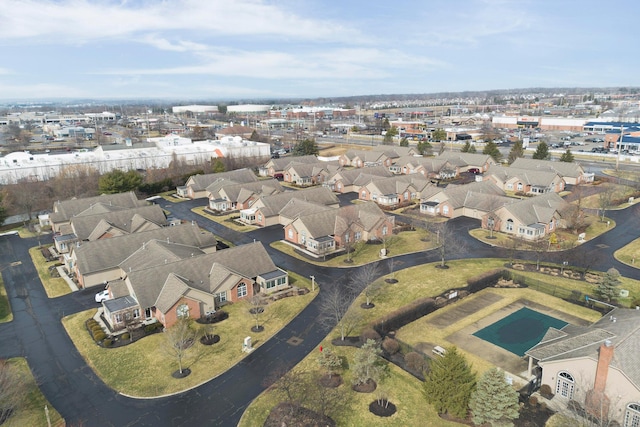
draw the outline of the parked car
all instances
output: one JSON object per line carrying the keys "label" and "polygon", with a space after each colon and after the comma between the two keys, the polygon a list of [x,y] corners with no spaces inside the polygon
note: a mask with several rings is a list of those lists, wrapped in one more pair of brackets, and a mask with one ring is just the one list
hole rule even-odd
{"label": "parked car", "polygon": [[102,302],[110,299],[109,292],[107,289],[104,290],[100,292],[95,295],[95,302],[98,303],[102,303]]}

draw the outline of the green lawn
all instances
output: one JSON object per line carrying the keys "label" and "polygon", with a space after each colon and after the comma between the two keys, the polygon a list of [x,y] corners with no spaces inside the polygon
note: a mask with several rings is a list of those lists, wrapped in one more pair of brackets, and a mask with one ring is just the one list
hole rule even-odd
{"label": "green lawn", "polygon": [[1,274],[0,277],[0,323],[8,322],[13,320],[13,316],[9,302],[8,297],[3,281]]}
{"label": "green lawn", "polygon": [[[281,241],[271,243],[272,247],[289,255],[302,259],[312,264],[330,267],[351,267],[366,264],[375,261],[380,260],[380,251],[383,247],[383,244],[365,244],[361,245],[360,249],[351,252],[352,263],[345,262],[347,258],[346,254],[341,255],[324,261],[304,258],[296,252],[292,246]],[[389,257],[410,253],[424,251],[431,249],[435,246],[435,242],[430,237],[430,233],[423,229],[418,228],[414,231],[404,231],[395,236],[391,243],[387,244],[387,253]]]}
{"label": "green lawn", "polygon": [[639,238],[615,252],[614,255],[617,260],[626,264],[637,267],[640,266],[640,238]]}
{"label": "green lawn", "polygon": [[166,200],[172,203],[179,203],[185,201],[189,199],[184,199],[176,197],[174,197],[174,194],[177,194],[175,190],[165,192],[157,194]]}
{"label": "green lawn", "polygon": [[[606,209],[608,210],[615,210],[627,208],[631,205],[627,203],[626,204],[626,200],[635,193],[636,190],[628,186],[610,183],[601,183],[600,187],[614,187],[613,199],[620,199],[625,200],[625,203],[618,206],[612,206]],[[582,199],[581,206],[584,208],[600,209],[600,202],[599,195],[595,194]]]}
{"label": "green lawn", "polygon": [[[380,293],[372,301],[375,305],[374,309],[364,310],[359,307],[365,300],[365,295],[360,295],[349,309],[359,312],[362,316],[359,328],[350,335],[358,335],[365,326],[386,314],[421,297],[438,295],[451,288],[465,286],[468,278],[494,268],[502,268],[506,260],[494,259],[473,259],[447,262],[450,268],[445,270],[435,268],[436,263],[426,264],[399,271],[393,275],[399,281],[394,284],[384,284]],[[387,419],[378,418],[369,413],[367,405],[375,399],[376,393],[368,394],[354,393],[350,387],[351,376],[348,367],[342,374],[344,380],[343,389],[348,408],[330,414],[339,426],[375,426],[452,425],[440,419],[435,411],[424,401],[421,391],[421,382],[393,366],[389,377],[382,381],[379,387],[398,408],[398,413]],[[426,333],[430,342],[446,343],[447,336],[519,299],[526,298],[590,321],[596,321],[601,315],[594,311],[530,289],[489,289],[481,292],[497,292],[505,298],[501,301],[442,330],[426,329],[422,320],[411,323],[398,331],[398,338],[410,344],[425,341]],[[273,407],[283,400],[276,390],[267,390],[248,407],[239,425],[245,427],[262,425]],[[325,348],[331,348],[349,361],[353,358],[354,347],[332,347],[331,339],[340,337],[338,329],[333,329],[321,344]],[[318,370],[317,352],[313,352],[293,369],[303,372]],[[463,352],[471,363],[475,371],[481,373],[491,367],[490,363],[470,354]],[[558,286],[575,287],[578,282],[534,273],[527,273],[542,279],[552,279],[554,284],[558,281]],[[477,298],[476,294],[466,298]],[[636,287],[640,282],[633,281]],[[440,310],[448,310],[450,306]]]}
{"label": "green lawn", "polygon": [[17,367],[25,380],[27,387],[27,393],[25,405],[20,409],[2,425],[8,427],[41,426],[47,426],[47,420],[44,408],[47,406],[49,413],[49,418],[53,427],[61,427],[65,426],[65,421],[50,403],[46,399],[40,391],[25,359],[23,358],[14,358],[7,361]]}
{"label": "green lawn", "polygon": [[[72,340],[87,362],[108,386],[124,394],[142,397],[149,397],[178,392],[194,387],[215,377],[232,367],[248,354],[241,352],[242,339],[247,336],[252,336],[254,347],[258,347],[271,337],[299,313],[318,293],[318,289],[305,295],[282,299],[269,304],[259,322],[266,328],[262,333],[253,333],[250,329],[256,322],[248,312],[249,306],[242,303],[231,304],[223,307],[229,314],[229,318],[214,325],[214,333],[220,335],[220,342],[210,346],[205,346],[196,341],[183,366],[191,368],[192,374],[183,379],[174,379],[171,375],[178,367],[175,359],[161,349],[165,338],[162,333],[153,334],[127,346],[109,349],[101,348],[95,344],[84,327],[84,322],[95,314],[95,310],[90,310],[65,317],[63,323]],[[310,287],[310,280],[291,274],[297,287]]]}
{"label": "green lawn", "polygon": [[[347,369],[342,372],[343,383],[338,389],[341,393],[344,407],[328,412],[338,426],[363,427],[392,426],[403,427],[420,425],[427,426],[454,426],[458,424],[442,420],[434,409],[424,401],[422,393],[422,382],[402,370],[394,365],[390,365],[389,375],[378,384],[377,390],[372,393],[359,393],[351,390],[351,372]],[[267,390],[254,400],[243,415],[238,427],[250,427],[263,425],[271,409],[282,400],[277,392]],[[389,418],[377,417],[369,412],[368,405],[375,400],[378,392],[384,392],[392,403],[396,404],[397,412]],[[317,357],[318,352],[312,352],[293,369],[305,372],[318,370]],[[330,348],[347,361],[347,366],[353,359],[355,348],[351,347],[336,347],[331,345],[330,341],[326,340],[321,345],[325,348]]]}
{"label": "green lawn", "polygon": [[49,298],[53,298],[67,294],[72,292],[65,280],[59,277],[52,277],[48,269],[57,263],[57,261],[52,261],[48,262],[42,255],[39,247],[32,247],[29,251],[32,261],[38,272],[40,279]]}

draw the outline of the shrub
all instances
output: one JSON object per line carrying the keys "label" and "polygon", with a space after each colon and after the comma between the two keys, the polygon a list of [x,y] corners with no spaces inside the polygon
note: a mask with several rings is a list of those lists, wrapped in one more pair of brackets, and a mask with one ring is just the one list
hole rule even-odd
{"label": "shrub", "polygon": [[389,337],[385,337],[382,343],[382,348],[387,352],[390,354],[394,354],[398,352],[400,348],[400,345],[397,340],[394,339]]}
{"label": "shrub", "polygon": [[102,331],[98,332],[99,333],[94,334],[94,340],[97,342],[99,342],[105,339],[106,338],[106,334]]}
{"label": "shrub", "polygon": [[507,279],[509,278],[509,274],[506,270],[502,269],[493,269],[482,273],[478,275],[467,279],[467,289],[471,292],[477,292],[490,286],[495,285],[500,278]]}
{"label": "shrub", "polygon": [[431,297],[419,298],[413,302],[398,309],[376,320],[374,327],[378,333],[385,334],[389,331],[393,330],[397,330],[406,325],[436,310],[435,300]]}
{"label": "shrub", "polygon": [[547,398],[551,396],[552,396],[552,391],[551,387],[547,384],[543,384],[540,388],[540,393],[543,397]]}
{"label": "shrub", "polygon": [[413,351],[406,354],[404,358],[406,364],[408,368],[418,372],[424,372],[427,368],[427,364],[425,358],[420,354]]}
{"label": "shrub", "polygon": [[109,338],[107,338],[102,341],[104,346],[107,347],[111,347],[113,343],[113,339]]}
{"label": "shrub", "polygon": [[122,333],[121,339],[124,340],[129,340],[130,338],[130,334],[128,333],[124,333],[123,335]]}
{"label": "shrub", "polygon": [[362,331],[360,339],[364,342],[365,342],[370,339],[376,341],[380,340],[381,338],[380,334],[377,331],[372,328],[366,328]]}
{"label": "shrub", "polygon": [[536,396],[530,396],[529,399],[529,404],[532,406],[536,406],[538,404],[538,400]]}
{"label": "shrub", "polygon": [[94,326],[100,325],[99,324],[96,320],[92,318],[93,319],[88,320],[87,322],[87,326],[88,328],[92,328]]}

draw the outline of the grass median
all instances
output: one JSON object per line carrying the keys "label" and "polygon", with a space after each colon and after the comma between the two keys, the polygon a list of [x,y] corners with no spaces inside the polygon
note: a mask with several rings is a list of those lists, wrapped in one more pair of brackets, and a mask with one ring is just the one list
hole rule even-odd
{"label": "grass median", "polygon": [[614,257],[619,261],[626,264],[636,268],[640,267],[640,239],[636,239],[624,247],[619,249],[614,253]]}
{"label": "grass median", "polygon": [[7,293],[4,284],[4,283],[2,278],[0,274],[0,323],[8,322],[13,320],[13,316],[9,302]]}
{"label": "grass median", "polygon": [[49,269],[59,263],[56,261],[47,261],[42,254],[40,247],[34,247],[28,250],[29,252],[33,263],[37,271],[44,288],[49,298],[53,298],[68,294],[72,292],[65,280],[59,277],[52,277]]}

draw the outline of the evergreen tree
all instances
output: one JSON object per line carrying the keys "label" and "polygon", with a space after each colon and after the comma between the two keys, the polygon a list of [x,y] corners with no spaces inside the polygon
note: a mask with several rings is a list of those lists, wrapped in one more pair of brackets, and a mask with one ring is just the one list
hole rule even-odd
{"label": "evergreen tree", "polygon": [[508,164],[512,164],[516,159],[525,157],[524,156],[524,150],[523,146],[522,141],[519,140],[514,143],[508,155]]}
{"label": "evergreen tree", "polygon": [[405,137],[403,137],[400,141],[399,145],[402,147],[407,147],[409,146],[409,142],[407,138]]}
{"label": "evergreen tree", "polygon": [[616,268],[610,268],[603,276],[599,283],[596,286],[594,292],[599,298],[607,302],[613,302],[619,295],[619,291],[617,288],[621,283],[620,278],[620,274]]}
{"label": "evergreen tree", "polygon": [[435,141],[442,141],[446,140],[447,134],[445,130],[441,128],[438,128],[432,132],[432,139]]}
{"label": "evergreen tree", "polygon": [[395,126],[391,126],[386,132],[383,138],[383,144],[386,145],[391,145],[393,142],[393,138],[398,135],[398,130]]}
{"label": "evergreen tree", "polygon": [[292,156],[317,155],[319,154],[319,150],[314,138],[308,138],[301,141],[294,146],[292,152]]}
{"label": "evergreen tree", "polygon": [[533,159],[544,160],[550,159],[550,155],[548,145],[544,142],[540,142],[537,147],[536,150],[533,155]]}
{"label": "evergreen tree", "polygon": [[468,153],[475,153],[473,154],[477,153],[477,151],[475,145],[471,145],[469,148]]}
{"label": "evergreen tree", "polygon": [[431,144],[429,142],[425,141],[422,141],[418,142],[417,147],[416,147],[419,153],[420,154],[429,156],[433,154],[433,148]]}
{"label": "evergreen tree", "polygon": [[491,156],[495,162],[499,162],[502,158],[502,154],[501,154],[497,145],[492,141],[488,141],[490,142],[487,142],[483,150],[483,154]]}
{"label": "evergreen tree", "polygon": [[504,372],[499,369],[494,367],[483,374],[479,380],[475,390],[472,394],[469,406],[473,414],[473,421],[477,426],[488,422],[493,423],[499,421],[510,421],[519,417],[519,400],[517,391],[510,385],[505,380]]}
{"label": "evergreen tree", "polygon": [[219,173],[227,171],[224,163],[220,158],[216,158],[213,163],[212,167],[213,173]]}
{"label": "evergreen tree", "polygon": [[470,141],[466,141],[464,145],[461,149],[460,151],[464,153],[468,153],[471,147],[471,145]]}
{"label": "evergreen tree", "polygon": [[444,357],[437,357],[430,365],[430,371],[423,385],[425,399],[440,413],[447,413],[460,418],[466,418],[470,399],[476,383],[476,378],[464,356],[457,352],[455,346],[447,349]]}
{"label": "evergreen tree", "polygon": [[136,171],[132,170],[125,172],[116,169],[103,175],[99,179],[98,187],[101,194],[112,194],[130,191],[137,189],[139,185],[141,185],[143,180],[142,176]]}
{"label": "evergreen tree", "polygon": [[332,375],[341,369],[343,365],[342,360],[338,354],[333,351],[329,348],[325,348],[320,354],[318,358],[318,362],[321,367],[325,369],[330,376]]}
{"label": "evergreen tree", "polygon": [[383,377],[386,372],[387,366],[386,362],[380,356],[381,350],[378,343],[372,339],[367,339],[366,343],[355,352],[353,366],[352,368],[353,376],[352,382],[357,385],[368,382],[370,380],[377,382]]}
{"label": "evergreen tree", "polygon": [[560,158],[560,161],[563,162],[571,163],[574,161],[574,157],[570,150],[568,148],[565,153],[564,152]]}
{"label": "evergreen tree", "polygon": [[440,144],[439,149],[439,155],[440,155],[445,152],[446,148],[446,145],[444,141],[443,140]]}

